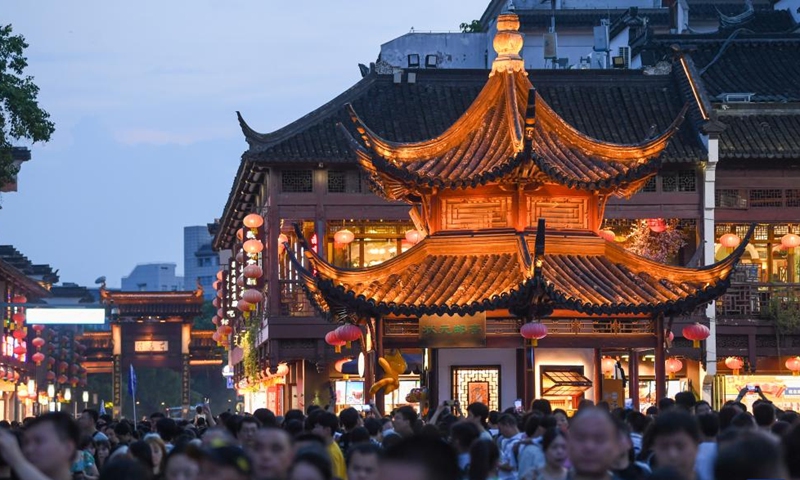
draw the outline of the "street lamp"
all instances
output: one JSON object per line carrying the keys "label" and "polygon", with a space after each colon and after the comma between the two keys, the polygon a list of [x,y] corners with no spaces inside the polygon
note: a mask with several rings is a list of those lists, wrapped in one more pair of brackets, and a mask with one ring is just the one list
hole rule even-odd
{"label": "street lamp", "polygon": [[86,404],[88,404],[89,400],[89,394],[88,390],[86,390],[82,392],[82,401]]}

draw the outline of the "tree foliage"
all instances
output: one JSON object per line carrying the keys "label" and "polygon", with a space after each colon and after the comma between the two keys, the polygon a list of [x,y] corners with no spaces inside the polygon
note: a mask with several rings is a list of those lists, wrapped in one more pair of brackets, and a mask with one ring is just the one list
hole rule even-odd
{"label": "tree foliage", "polygon": [[32,76],[27,75],[23,72],[28,65],[24,52],[28,45],[22,35],[13,35],[12,25],[0,26],[0,186],[13,181],[17,169],[12,162],[12,144],[21,140],[33,142],[47,142],[55,130],[54,124],[49,120],[49,114],[39,106],[37,99],[39,88],[34,84]]}
{"label": "tree foliage", "polygon": [[482,27],[479,20],[474,20],[468,23],[466,22],[460,24],[459,27],[462,33],[478,33],[482,31]]}
{"label": "tree foliage", "polygon": [[215,314],[217,310],[213,305],[211,301],[204,301],[202,308],[202,312],[199,316],[194,318],[193,325],[193,329],[198,330],[215,330],[217,327],[213,324],[212,319]]}

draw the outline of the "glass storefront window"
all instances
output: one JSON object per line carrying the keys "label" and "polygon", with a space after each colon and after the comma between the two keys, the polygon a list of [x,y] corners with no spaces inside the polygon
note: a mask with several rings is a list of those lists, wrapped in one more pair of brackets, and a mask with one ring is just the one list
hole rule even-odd
{"label": "glass storefront window", "polygon": [[[412,222],[380,222],[344,223],[340,221],[333,221],[329,223],[326,242],[328,258],[334,265],[346,268],[361,268],[374,266],[389,260],[411,247],[405,239],[405,232],[414,228]],[[344,228],[350,230],[356,236],[351,243],[344,245],[336,243],[334,239],[335,233]]]}
{"label": "glass storefront window", "polygon": [[[743,282],[780,283],[800,283],[800,256],[797,248],[791,249],[784,248],[781,243],[782,237],[789,233],[800,234],[800,226],[783,224],[759,224],[756,229],[754,237],[748,245],[737,270],[737,277],[735,281]],[[719,262],[732,252],[731,248],[724,247],[718,243],[721,236],[727,233],[734,233],[743,239],[750,225],[736,224],[717,224],[715,230],[717,241],[715,245],[715,259]]]}

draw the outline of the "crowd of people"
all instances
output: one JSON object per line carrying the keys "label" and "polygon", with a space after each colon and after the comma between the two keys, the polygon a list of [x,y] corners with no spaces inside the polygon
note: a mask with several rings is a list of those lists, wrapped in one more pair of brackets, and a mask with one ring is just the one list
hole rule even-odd
{"label": "crowd of people", "polygon": [[117,420],[87,408],[76,420],[64,412],[52,412],[17,423],[0,422],[0,479],[43,480],[466,480],[722,480],[771,479],[800,480],[800,414],[779,410],[765,398],[754,403],[751,411],[740,401],[729,402],[717,412],[689,392],[680,392],[674,399],[666,398],[644,413],[583,401],[572,417],[543,399],[533,401],[528,411],[513,407],[502,412],[490,411],[486,405],[474,402],[462,411],[457,402],[445,402],[421,418],[415,409],[404,405],[384,417],[373,407],[365,413],[349,407],[337,413],[313,405],[305,411],[290,410],[280,417],[265,408],[243,415],[226,412],[214,416],[207,405],[197,406],[195,418],[175,421],[158,412],[141,421]]}

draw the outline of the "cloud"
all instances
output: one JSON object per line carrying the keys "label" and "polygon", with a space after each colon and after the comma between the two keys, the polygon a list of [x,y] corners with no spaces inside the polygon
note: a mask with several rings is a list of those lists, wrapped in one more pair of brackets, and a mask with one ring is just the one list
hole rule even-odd
{"label": "cloud", "polygon": [[232,138],[235,134],[235,129],[231,128],[213,128],[209,127],[187,131],[179,132],[148,128],[127,128],[116,130],[113,134],[114,139],[119,143],[127,146],[144,145],[150,145],[159,146],[170,145],[187,146],[203,141]]}

